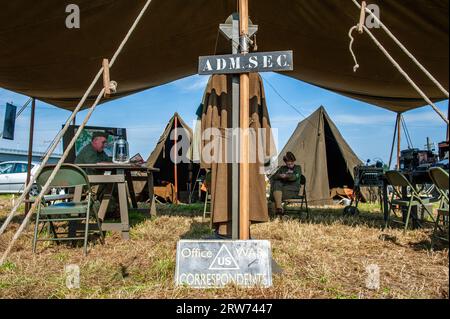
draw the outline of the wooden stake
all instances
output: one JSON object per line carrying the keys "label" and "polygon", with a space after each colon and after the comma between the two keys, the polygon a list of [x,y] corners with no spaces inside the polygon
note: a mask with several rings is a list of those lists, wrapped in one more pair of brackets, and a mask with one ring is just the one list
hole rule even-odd
{"label": "wooden stake", "polygon": [[111,94],[110,83],[110,74],[109,63],[108,59],[103,59],[102,63],[103,67],[103,84],[105,91],[104,96],[105,98],[109,98]]}
{"label": "wooden stake", "polygon": [[[239,231],[241,240],[248,240],[250,235],[249,196],[249,137],[248,133],[249,127],[249,73],[240,74],[240,126],[241,130],[240,149],[241,156],[240,157],[240,188],[239,192],[240,196],[240,208]],[[248,0],[240,0],[239,4],[240,22],[240,37],[248,35],[248,22],[249,18],[248,13]]]}
{"label": "wooden stake", "polygon": [[365,23],[366,14],[365,9],[366,11],[366,1],[362,1],[360,16],[360,18],[358,26],[358,31],[359,33],[363,33],[363,27]]}

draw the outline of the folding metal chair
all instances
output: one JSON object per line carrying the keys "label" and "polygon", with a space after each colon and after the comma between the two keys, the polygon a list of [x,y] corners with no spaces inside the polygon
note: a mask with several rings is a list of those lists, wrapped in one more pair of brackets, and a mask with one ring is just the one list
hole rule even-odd
{"label": "folding metal chair", "polygon": [[208,191],[206,193],[204,207],[202,221],[203,223],[206,219],[206,215],[209,215],[210,219],[210,226],[212,229],[212,217],[211,206],[209,212],[208,210],[208,205],[212,204],[211,203],[211,193],[210,195]]}
{"label": "folding metal chair", "polygon": [[[434,222],[435,220],[432,213],[425,204],[430,200],[422,198],[416,189],[408,180],[403,174],[397,171],[389,171],[385,173],[385,175],[387,180],[390,185],[393,186],[393,190],[391,198],[389,202],[389,217],[391,212],[394,211],[393,206],[407,207],[407,214],[405,222],[404,231],[406,231],[408,227],[410,216],[411,218],[411,211],[413,207],[422,207],[428,214]],[[397,188],[405,188],[409,189],[410,193],[409,195],[405,197],[399,192]],[[386,223],[386,227],[388,227],[390,218],[388,217]]]}
{"label": "folding metal chair", "polygon": [[[434,228],[431,240],[431,248],[433,248],[436,239],[440,239],[449,242],[449,232],[448,228],[449,222],[449,198],[448,194],[449,190],[449,173],[441,168],[437,167],[429,169],[429,175],[439,194],[440,198],[438,212],[436,219]],[[444,230],[446,234],[446,237],[437,236],[438,232],[438,229]],[[441,228],[439,224],[441,220],[443,225],[444,229]],[[446,231],[445,227],[447,227]]]}
{"label": "folding metal chair", "polygon": [[[299,212],[301,213],[303,209],[304,204],[305,205],[305,209],[307,216],[308,220],[310,216],[309,212],[307,196],[306,189],[306,177],[302,174],[300,180],[301,189],[303,189],[303,191],[301,191],[301,195],[296,196],[293,198],[288,199],[284,200],[282,204],[283,206],[283,211],[288,212]],[[293,204],[300,204],[300,209],[293,209],[291,205],[295,205]]]}
{"label": "folding metal chair", "polygon": [[[37,211],[35,225],[33,244],[33,251],[35,254],[38,241],[67,241],[84,240],[84,255],[87,255],[87,245],[89,233],[99,232],[101,243],[104,243],[104,237],[94,204],[88,177],[84,171],[76,165],[68,164],[63,164],[53,180],[50,184],[50,188],[82,189],[85,199],[78,202],[62,202],[46,206],[49,199],[57,199],[55,196],[51,197],[44,197],[42,202]],[[82,222],[85,221],[83,236],[70,237],[70,232],[58,233],[54,223],[67,222]],[[54,170],[54,166],[45,166],[37,178],[36,181],[40,191]],[[53,236],[48,238],[38,238],[40,233],[39,226],[42,222],[42,230],[47,223],[49,226],[49,230]],[[91,216],[96,220],[98,230],[89,230],[89,223]],[[57,237],[60,235],[68,235],[64,237]]]}

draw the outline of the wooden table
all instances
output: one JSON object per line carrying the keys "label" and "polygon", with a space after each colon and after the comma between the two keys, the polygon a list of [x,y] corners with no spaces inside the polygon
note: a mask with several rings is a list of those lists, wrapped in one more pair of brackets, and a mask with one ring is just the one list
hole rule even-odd
{"label": "wooden table", "polygon": [[[133,164],[100,163],[98,164],[78,164],[79,168],[94,170],[104,173],[101,175],[88,175],[91,185],[105,185],[107,190],[101,201],[98,213],[99,218],[103,221],[106,214],[108,205],[112,197],[113,189],[117,184],[119,207],[120,211],[121,223],[102,223],[102,231],[114,231],[121,232],[122,239],[129,239],[129,216],[128,212],[129,206],[127,192],[127,187],[130,196],[132,207],[136,209],[138,208],[136,197],[133,184],[133,181],[146,181],[148,185],[148,190],[150,202],[149,215],[156,216],[156,208],[153,193],[154,180],[153,177],[153,172],[159,172],[159,169],[147,167],[143,165]],[[131,172],[141,172],[140,176],[132,176]],[[81,197],[81,194],[75,194],[73,198]],[[146,172],[146,176],[142,174]]]}

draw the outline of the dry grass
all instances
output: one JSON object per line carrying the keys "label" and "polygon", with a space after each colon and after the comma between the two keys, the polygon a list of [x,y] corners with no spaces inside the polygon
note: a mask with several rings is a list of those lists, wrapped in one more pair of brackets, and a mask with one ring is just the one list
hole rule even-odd
{"label": "dry grass", "polygon": [[[448,298],[449,278],[448,248],[443,247],[433,252],[428,251],[430,229],[410,231],[404,235],[401,229],[381,230],[382,218],[375,207],[366,206],[367,212],[358,218],[343,218],[339,209],[315,210],[309,222],[295,218],[287,220],[274,220],[268,223],[252,226],[252,236],[256,239],[268,239],[272,242],[273,257],[284,270],[282,274],[274,274],[274,286],[269,289],[241,289],[234,287],[215,290],[195,290],[174,287],[175,253],[176,243],[181,238],[199,238],[209,234],[208,223],[202,223],[200,215],[201,206],[175,207],[160,208],[160,216],[155,221],[134,216],[135,223],[131,232],[131,240],[123,242],[117,234],[107,236],[106,245],[91,245],[88,257],[83,258],[81,248],[40,244],[38,254],[31,254],[32,226],[21,238],[11,254],[8,262],[0,268],[0,298]],[[81,288],[77,290],[68,290],[65,285],[64,266],[69,264],[79,264],[81,271]],[[365,287],[366,267],[369,263],[380,266],[381,286],[378,291],[369,290]],[[6,244],[18,227],[19,218],[1,238],[0,251],[4,250]],[[0,201],[0,221],[9,213],[9,201],[2,197]]]}

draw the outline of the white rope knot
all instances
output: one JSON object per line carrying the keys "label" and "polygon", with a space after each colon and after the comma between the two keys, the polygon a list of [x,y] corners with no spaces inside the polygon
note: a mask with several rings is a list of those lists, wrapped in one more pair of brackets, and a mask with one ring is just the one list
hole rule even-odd
{"label": "white rope knot", "polygon": [[110,81],[110,85],[109,87],[111,91],[111,93],[116,93],[117,91],[118,83],[115,81]]}

